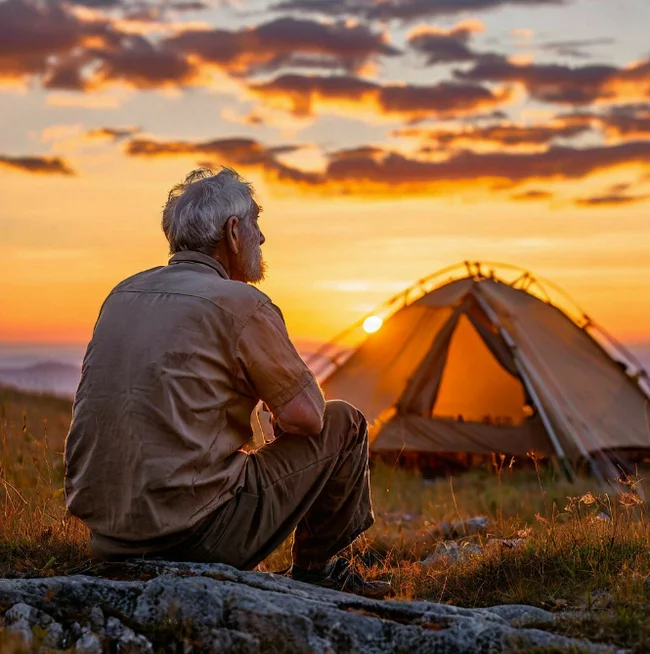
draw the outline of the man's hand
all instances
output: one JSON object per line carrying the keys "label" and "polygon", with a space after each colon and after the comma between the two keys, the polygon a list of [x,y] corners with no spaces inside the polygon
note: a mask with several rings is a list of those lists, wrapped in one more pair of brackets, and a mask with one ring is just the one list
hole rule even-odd
{"label": "man's hand", "polygon": [[[308,436],[313,436],[322,432],[325,408],[325,400],[315,380],[309,384],[296,396],[282,407],[274,418],[276,423],[283,432]],[[274,432],[278,433],[274,424]]]}

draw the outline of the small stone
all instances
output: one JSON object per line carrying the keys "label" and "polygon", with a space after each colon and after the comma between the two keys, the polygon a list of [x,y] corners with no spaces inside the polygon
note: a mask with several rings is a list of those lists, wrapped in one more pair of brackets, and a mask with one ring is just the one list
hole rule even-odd
{"label": "small stone", "polygon": [[101,640],[99,636],[93,632],[86,626],[81,635],[77,640],[75,644],[75,651],[79,654],[103,654],[103,649]]}
{"label": "small stone", "polygon": [[434,551],[429,556],[418,564],[425,566],[444,560],[449,563],[453,563],[458,562],[468,557],[482,553],[482,549],[480,545],[466,542],[459,545],[456,541],[450,540],[437,545]]}
{"label": "small stone", "polygon": [[65,648],[66,642],[66,634],[62,625],[56,622],[52,622],[48,625],[42,644],[44,647],[52,649],[60,649]]}
{"label": "small stone", "polygon": [[65,636],[62,626],[54,621],[49,615],[25,603],[17,603],[5,613],[5,626],[8,631],[19,634],[27,645],[31,646],[35,640],[34,628],[39,628],[43,645],[50,648],[58,648],[64,646]]}
{"label": "small stone", "polygon": [[452,523],[446,535],[449,538],[467,536],[485,532],[487,530],[489,523],[489,519],[484,516],[479,516]]}
{"label": "small stone", "polygon": [[117,618],[109,617],[106,623],[106,636],[115,642],[118,654],[148,654],[153,652],[153,646],[143,635],[137,634],[130,628],[122,624]]}
{"label": "small stone", "polygon": [[89,615],[89,619],[91,627],[95,632],[100,633],[104,632],[105,623],[105,619],[104,614],[100,607],[94,605],[91,610]]}

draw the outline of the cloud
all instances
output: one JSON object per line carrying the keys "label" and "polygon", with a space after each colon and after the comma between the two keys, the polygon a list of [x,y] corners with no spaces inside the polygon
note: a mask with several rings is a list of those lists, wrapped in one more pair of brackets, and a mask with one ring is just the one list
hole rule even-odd
{"label": "cloud", "polygon": [[554,147],[542,153],[479,153],[467,151],[459,152],[442,161],[429,161],[409,158],[395,152],[387,152],[380,156],[360,156],[348,159],[339,159],[331,162],[326,172],[326,180],[341,182],[352,190],[355,186],[394,187],[402,186],[428,189],[432,192],[451,183],[485,183],[490,188],[508,188],[524,182],[536,180],[571,180],[583,179],[593,174],[626,165],[635,164],[650,167],[650,142],[633,142],[618,145],[586,148]]}
{"label": "cloud", "polygon": [[86,137],[89,138],[106,139],[114,141],[121,141],[131,137],[141,131],[140,127],[134,126],[126,126],[124,127],[105,127],[93,129],[86,132]]}
{"label": "cloud", "polygon": [[502,105],[511,100],[513,94],[503,90],[486,88],[478,85],[443,82],[431,85],[395,84],[383,85],[353,76],[311,76],[287,74],[265,83],[249,85],[250,91],[269,104],[289,111],[298,116],[311,116],[316,109],[330,109],[337,113],[361,112],[369,111],[375,114],[411,120],[430,117],[448,117],[470,114]]}
{"label": "cloud", "polygon": [[268,178],[288,182],[313,184],[319,180],[317,175],[283,164],[277,157],[299,150],[300,146],[288,145],[266,147],[254,139],[246,138],[228,138],[201,142],[179,141],[165,141],[146,138],[137,138],[127,142],[126,151],[128,156],[150,158],[176,156],[193,156],[198,164],[213,167],[225,164],[259,170]]}
{"label": "cloud", "polygon": [[568,125],[583,125],[600,129],[610,141],[633,140],[645,139],[650,137],[650,102],[648,103],[637,103],[609,106],[603,109],[591,111],[586,110],[558,115],[556,119]]}
{"label": "cloud", "polygon": [[594,39],[584,39],[560,41],[555,41],[543,43],[536,47],[540,50],[553,52],[558,55],[566,57],[583,58],[588,58],[592,55],[587,50],[594,46],[607,45],[611,45],[616,41],[611,38],[596,38]]}
{"label": "cloud", "polygon": [[89,83],[95,87],[111,82],[122,82],[139,89],[150,89],[174,86],[188,86],[198,81],[199,71],[186,57],[161,45],[154,45],[142,36],[133,35],[123,38],[118,48],[91,51],[90,55],[102,62]]}
{"label": "cloud", "polygon": [[464,21],[446,30],[435,26],[422,26],[414,29],[407,35],[407,40],[412,49],[425,57],[426,65],[432,65],[446,63],[474,61],[480,60],[483,55],[470,48],[468,44],[473,33],[482,31],[486,28],[478,21],[473,21]]}
{"label": "cloud", "polygon": [[622,98],[636,98],[645,99],[650,97],[650,60],[645,60],[625,68],[603,65],[593,65],[574,67],[557,64],[516,64],[503,57],[494,55],[479,61],[468,71],[456,71],[456,77],[465,81],[482,82],[517,82],[523,84],[532,97],[543,102],[577,105],[586,105],[598,100],[614,100]]}
{"label": "cloud", "polygon": [[179,0],[179,1],[170,3],[167,8],[181,12],[190,12],[201,11],[209,8],[209,5],[205,3],[198,0]]}
{"label": "cloud", "polygon": [[34,156],[16,156],[0,155],[0,165],[12,169],[27,173],[40,174],[49,174],[70,176],[75,174],[71,167],[62,159],[58,157]]}
{"label": "cloud", "polygon": [[65,55],[91,38],[100,39],[106,36],[106,24],[88,21],[82,22],[64,7],[54,3],[38,3],[33,0],[8,0],[0,3],[0,77],[20,78],[29,75],[42,75],[48,70],[50,57]]}
{"label": "cloud", "polygon": [[549,191],[534,189],[533,189],[520,193],[511,195],[510,199],[517,201],[537,201],[550,199],[553,197],[553,193]]}
{"label": "cloud", "polygon": [[608,136],[618,138],[641,138],[650,136],[650,104],[634,105],[627,105],[613,107],[605,116],[600,116],[596,119],[599,120]]}
{"label": "cloud", "polygon": [[439,16],[494,9],[510,5],[530,7],[549,5],[559,5],[564,4],[564,0],[284,0],[276,4],[273,8],[277,10],[324,14],[332,16],[343,15],[355,16],[370,19],[388,20],[395,19],[408,21]]}
{"label": "cloud", "polygon": [[30,77],[40,78],[47,89],[76,91],[95,90],[114,83],[144,89],[189,85],[198,79],[199,72],[186,56],[138,35],[123,32],[100,13],[74,10],[69,4],[31,0],[8,0],[0,3],[0,77],[18,79]]}
{"label": "cloud", "polygon": [[[637,142],[587,148],[553,147],[544,152],[523,153],[503,152],[482,153],[467,151],[452,153],[447,159],[434,161],[405,155],[375,146],[366,146],[332,152],[326,155],[326,165],[318,172],[309,172],[281,163],[282,155],[294,152],[301,146],[287,145],[268,147],[253,139],[235,138],[199,142],[157,140],[146,138],[136,138],[126,143],[126,153],[130,156],[148,158],[191,155],[197,163],[215,165],[224,164],[260,171],[268,180],[296,185],[315,192],[354,194],[361,196],[391,194],[397,190],[405,195],[449,195],[464,189],[495,191],[510,191],[520,185],[543,180],[547,182],[584,179],[597,173],[631,165],[643,166],[650,171],[650,142]],[[510,196],[514,200],[542,200],[551,198],[550,190],[532,189]]]}
{"label": "cloud", "polygon": [[592,207],[606,207],[626,205],[642,202],[650,199],[649,195],[628,196],[621,194],[614,193],[610,194],[585,198],[580,198],[575,200],[575,204],[579,206]]}
{"label": "cloud", "polygon": [[413,127],[396,130],[391,134],[398,137],[418,138],[429,145],[434,144],[439,147],[460,147],[486,145],[497,147],[544,146],[560,138],[566,139],[578,136],[590,130],[590,126],[587,122],[564,123],[558,122],[546,124],[524,125],[502,123],[482,126],[466,126],[460,130],[432,129]]}
{"label": "cloud", "polygon": [[182,52],[198,56],[202,61],[215,64],[232,74],[245,75],[275,71],[284,66],[338,68],[350,72],[359,71],[368,60],[378,56],[394,56],[401,53],[388,43],[385,35],[372,31],[367,26],[344,23],[326,23],[312,20],[283,17],[252,28],[235,31],[220,29],[189,30],[166,40],[168,45]]}

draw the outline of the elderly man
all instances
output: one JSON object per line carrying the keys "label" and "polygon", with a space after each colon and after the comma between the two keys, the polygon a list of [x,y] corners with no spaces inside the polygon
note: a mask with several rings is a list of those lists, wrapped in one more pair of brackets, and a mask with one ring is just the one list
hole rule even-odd
{"label": "elderly man", "polygon": [[[378,598],[388,593],[388,584],[364,580],[346,560],[335,556],[373,524],[369,487],[367,424],[361,412],[341,401],[326,402],[316,380],[290,342],[281,312],[264,294],[249,284],[263,280],[265,268],[260,249],[265,240],[258,223],[260,210],[251,187],[230,168],[216,173],[200,168],[171,190],[161,222],[173,256],[168,265],[136,274],[117,285],[104,302],[85,357],[65,449],[67,506],[90,528],[93,554],[108,561],[136,557],[224,563],[253,569],[294,531],[292,578]],[[273,413],[278,438],[251,454],[241,450],[251,437],[250,413],[261,399]]]}

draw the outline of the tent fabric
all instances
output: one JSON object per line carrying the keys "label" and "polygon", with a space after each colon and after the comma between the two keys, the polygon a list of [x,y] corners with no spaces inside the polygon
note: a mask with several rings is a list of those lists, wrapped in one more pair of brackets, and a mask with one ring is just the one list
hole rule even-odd
{"label": "tent fabric", "polygon": [[451,339],[455,333],[460,317],[468,310],[469,298],[455,309],[447,321],[439,330],[428,353],[423,359],[418,369],[410,379],[397,405],[397,413],[402,414],[413,414],[425,416],[430,415],[432,407],[435,401],[445,367]]}
{"label": "tent fabric", "polygon": [[322,384],[327,398],[343,398],[363,411],[369,421],[373,421],[388,408],[395,405],[403,392],[409,378],[417,368],[431,347],[436,335],[452,314],[452,309],[422,306],[415,304],[398,312],[385,322],[382,328],[365,341],[348,359],[343,365],[332,373]]}
{"label": "tent fabric", "polygon": [[463,452],[483,454],[498,452],[522,456],[532,451],[544,455],[553,455],[553,450],[542,426],[535,421],[517,427],[501,427],[470,422],[459,422],[452,420],[429,419],[421,416],[410,415],[395,417],[384,425],[372,444],[372,451],[377,452],[429,452],[448,453]]}
{"label": "tent fabric", "polygon": [[[402,450],[429,452],[498,452],[520,454],[532,450],[552,454],[551,440],[538,417],[544,413],[566,455],[574,459],[602,450],[627,448],[650,449],[650,431],[647,424],[648,400],[643,392],[592,338],[560,310],[525,291],[493,279],[466,279],[448,283],[395,313],[378,332],[370,336],[322,385],[327,397],[346,399],[359,407],[371,421],[392,414],[382,426],[371,446],[376,451]],[[539,405],[532,408],[531,390]]]}
{"label": "tent fabric", "polygon": [[601,450],[625,447],[650,448],[650,431],[647,420],[648,400],[640,387],[631,380],[614,360],[582,329],[556,308],[523,291],[512,288],[506,284],[481,282],[478,288],[486,297],[520,350],[530,362],[534,385],[557,427],[564,448],[573,457]]}

